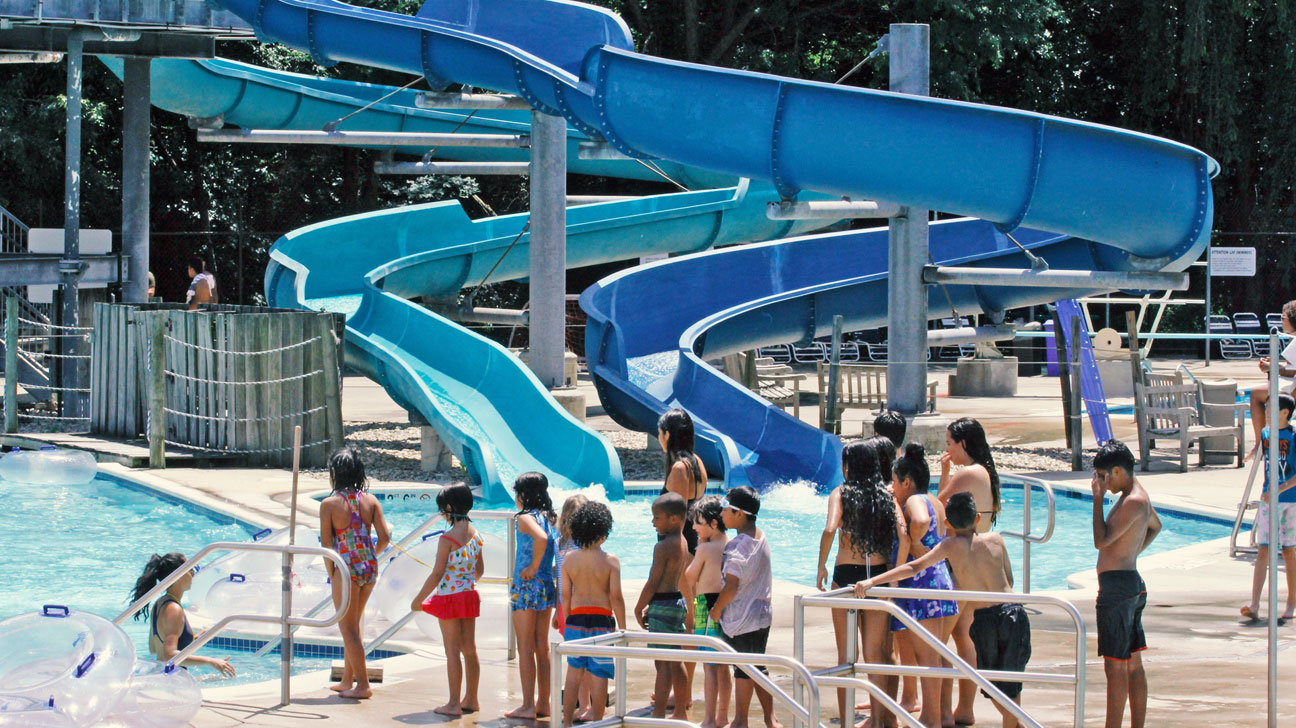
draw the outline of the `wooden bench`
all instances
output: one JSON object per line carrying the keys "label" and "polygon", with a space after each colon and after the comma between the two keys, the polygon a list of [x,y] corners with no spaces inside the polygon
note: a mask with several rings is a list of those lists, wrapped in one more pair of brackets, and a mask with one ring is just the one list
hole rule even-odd
{"label": "wooden bench", "polygon": [[780,407],[792,405],[794,417],[800,418],[800,383],[806,379],[807,375],[797,373],[788,365],[774,363],[773,359],[759,358],[755,360],[755,386],[751,388],[761,397]]}
{"label": "wooden bench", "polygon": [[[1205,466],[1205,449],[1199,441],[1207,437],[1232,437],[1237,445],[1236,453],[1237,467],[1242,467],[1244,454],[1245,403],[1210,404],[1200,402],[1199,386],[1195,384],[1183,384],[1181,373],[1172,374],[1144,372],[1142,381],[1135,381],[1135,395],[1140,405],[1138,427],[1141,471],[1148,471],[1150,451],[1155,448],[1157,439],[1177,439],[1179,448],[1180,472],[1187,472],[1187,460],[1190,443],[1198,441],[1199,466]],[[1203,424],[1203,415],[1211,411],[1229,411],[1234,423],[1224,426],[1211,426]]]}
{"label": "wooden bench", "polygon": [[[883,410],[887,404],[887,367],[883,365],[863,365],[841,364],[838,368],[837,405],[836,410],[840,422],[840,413],[846,409],[861,408],[872,410]],[[830,364],[820,362],[817,367],[819,402],[819,427],[824,428],[828,401],[828,385]],[[935,411],[937,382],[931,380],[926,384],[928,412]]]}

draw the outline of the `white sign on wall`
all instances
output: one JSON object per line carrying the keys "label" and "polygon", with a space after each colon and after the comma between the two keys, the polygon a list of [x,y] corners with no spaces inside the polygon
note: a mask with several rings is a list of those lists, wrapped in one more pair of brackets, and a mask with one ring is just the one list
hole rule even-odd
{"label": "white sign on wall", "polygon": [[[31,228],[28,232],[28,249],[30,253],[51,254],[62,254],[64,250],[64,229]],[[79,252],[86,255],[97,254],[108,254],[112,252],[112,231],[104,229],[81,229],[79,238]],[[28,298],[35,303],[52,303],[52,294],[56,286],[50,285],[30,285],[28,289]],[[106,283],[86,283],[79,286],[83,288],[106,288]]]}
{"label": "white sign on wall", "polygon": [[1218,277],[1253,277],[1256,272],[1256,249],[1252,247],[1211,247],[1209,251],[1209,263],[1211,276]]}

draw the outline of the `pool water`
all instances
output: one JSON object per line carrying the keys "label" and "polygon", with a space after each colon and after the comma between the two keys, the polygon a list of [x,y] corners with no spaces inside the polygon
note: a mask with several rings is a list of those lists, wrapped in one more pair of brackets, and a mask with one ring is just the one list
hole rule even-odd
{"label": "pool water", "polygon": [[[770,541],[775,578],[806,585],[814,585],[820,536],[826,514],[827,496],[819,495],[807,484],[779,485],[763,495],[759,525]],[[1089,494],[1073,494],[1057,490],[1056,527],[1049,543],[1032,545],[1031,590],[1065,589],[1067,575],[1094,568],[1097,553],[1092,544],[1092,500]],[[621,559],[623,578],[647,578],[656,537],[651,525],[651,495],[633,496],[609,503],[615,524],[605,550]],[[1158,553],[1230,535],[1231,522],[1176,512],[1160,512],[1164,529],[1145,554]],[[400,538],[435,513],[434,499],[425,491],[377,491],[395,538]],[[1005,481],[1002,493],[1004,507],[996,529],[1021,531],[1023,497],[1020,481]],[[1047,499],[1037,488],[1032,495],[1032,525],[1035,533],[1042,533],[1047,525]],[[1022,541],[1011,537],[1007,539],[1017,586],[1022,584]],[[575,492],[608,502],[600,486],[570,492],[550,490],[558,512],[564,499]],[[505,538],[508,521],[480,520],[475,524],[482,532]],[[502,566],[487,564],[488,573],[500,573]],[[835,550],[826,561],[830,572]]]}
{"label": "pool water", "polygon": [[[177,552],[192,554],[214,541],[250,541],[253,528],[216,513],[167,499],[137,485],[101,476],[87,485],[53,486],[0,481],[0,491],[5,497],[5,527],[0,530],[0,582],[4,585],[0,619],[41,609],[44,604],[61,604],[112,619],[129,605],[130,594],[144,564],[153,553]],[[222,685],[278,678],[279,656],[275,654],[253,659],[250,652],[219,636],[222,645],[204,647],[199,654],[229,658],[240,675],[232,680],[221,677],[213,668],[201,667],[192,670],[198,679]],[[149,620],[143,618],[123,624],[142,657],[148,657]],[[324,669],[330,665],[330,657],[294,657],[294,672]]]}

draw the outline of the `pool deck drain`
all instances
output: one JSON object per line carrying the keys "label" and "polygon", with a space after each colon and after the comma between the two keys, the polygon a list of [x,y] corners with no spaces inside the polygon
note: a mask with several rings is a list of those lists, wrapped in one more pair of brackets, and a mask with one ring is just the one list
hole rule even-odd
{"label": "pool deck drain", "polygon": [[[1139,563],[1150,594],[1145,620],[1150,648],[1144,655],[1150,687],[1149,726],[1257,726],[1265,723],[1267,629],[1238,624],[1238,607],[1248,599],[1253,556],[1228,557],[1227,540],[1221,539],[1145,558]],[[483,649],[482,712],[454,720],[431,712],[445,700],[444,660],[439,645],[427,644],[422,651],[385,661],[387,677],[371,701],[345,701],[327,690],[325,672],[294,677],[292,705],[277,708],[278,682],[223,688],[207,682],[204,706],[194,726],[317,726],[321,720],[346,719],[360,725],[400,725],[503,726],[532,724],[500,717],[519,702],[516,666],[505,661],[502,649]],[[973,416],[984,422],[992,444],[1060,447],[1063,423],[1056,379],[1022,378],[1018,396],[1011,399],[940,398],[937,405],[946,416]],[[173,489],[240,506],[263,520],[287,521],[289,476],[276,470],[172,468],[148,474],[175,484]],[[1232,518],[1249,470],[1216,465],[1179,474],[1172,457],[1156,459],[1153,473],[1137,473],[1157,505]],[[1102,725],[1105,688],[1102,661],[1096,656],[1093,605],[1097,581],[1092,572],[1096,551],[1076,554],[1076,589],[1049,593],[1071,600],[1085,616],[1088,629],[1086,725]],[[1035,617],[1033,670],[1062,672],[1074,648],[1068,619],[1045,612]],[[345,419],[406,425],[406,414],[370,381],[347,378]],[[1023,701],[1028,711],[1047,725],[1070,725],[1073,694],[1063,686],[1027,686]],[[776,627],[771,636],[770,652],[791,654],[792,594],[805,588],[780,582],[775,595]],[[1219,362],[1193,371],[1200,378],[1233,378],[1244,390],[1262,382],[1254,362]],[[1296,622],[1280,629],[1279,668],[1282,680],[1296,686]],[[651,690],[652,666],[630,662],[629,705],[642,709]],[[1057,486],[1088,491],[1089,473],[1017,473],[1048,479]],[[1280,689],[1280,726],[1296,720],[1296,689]],[[600,411],[590,388],[590,425],[605,432],[620,429]],[[1112,418],[1117,437],[1135,443],[1133,417],[1117,415]],[[987,700],[979,697],[976,709],[982,725],[999,726],[999,714]],[[809,644],[831,645],[831,631],[820,616]],[[304,522],[314,525],[317,503],[304,497],[299,505]],[[834,655],[826,647],[808,654],[811,667],[823,667]],[[325,477],[304,474],[302,492],[328,487]],[[864,413],[848,410],[844,432],[858,432]],[[701,678],[696,679],[693,720],[701,720]],[[824,720],[836,719],[831,692],[825,696]],[[802,418],[816,422],[816,408],[803,406]],[[1093,436],[1085,423],[1086,452],[1093,453]],[[626,593],[632,602],[639,584],[626,582]],[[943,394],[947,373],[936,373]],[[373,486],[427,485],[389,482]]]}

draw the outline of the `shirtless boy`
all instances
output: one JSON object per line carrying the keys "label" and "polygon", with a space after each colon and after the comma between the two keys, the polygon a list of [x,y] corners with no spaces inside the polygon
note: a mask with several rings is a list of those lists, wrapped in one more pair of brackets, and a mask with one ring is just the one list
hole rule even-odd
{"label": "shirtless boy", "polygon": [[[694,598],[694,634],[724,639],[719,623],[711,618],[710,611],[716,602],[723,586],[722,565],[724,549],[728,542],[722,515],[721,497],[708,496],[694,503],[688,514],[693,521],[699,542],[694,556],[683,577],[683,591]],[[705,717],[699,728],[714,728],[727,725],[732,686],[729,669],[723,665],[704,664]]]}
{"label": "shirtless boy", "polygon": [[[626,624],[625,605],[621,589],[619,560],[601,549],[614,523],[607,505],[591,501],[581,506],[572,517],[570,527],[571,536],[578,547],[564,561],[562,594],[560,598],[565,618],[564,640],[572,640],[609,633]],[[590,721],[601,720],[605,712],[608,680],[614,676],[614,666],[611,658],[568,657],[569,670],[565,683],[563,697],[563,727],[571,727],[582,682],[588,687],[592,701]]]}
{"label": "shirtless boy", "polygon": [[[1136,570],[1138,556],[1154,539],[1161,530],[1161,523],[1146,491],[1133,476],[1134,458],[1128,447],[1118,440],[1109,440],[1095,456],[1092,482],[1094,543],[1099,552],[1096,567],[1099,583],[1096,605],[1099,656],[1103,656],[1107,685],[1106,728],[1121,728],[1126,701],[1130,707],[1132,728],[1143,728],[1146,716],[1147,682],[1140,654],[1147,647],[1141,619],[1147,601],[1145,584]],[[1120,495],[1104,519],[1104,496],[1106,492]]]}
{"label": "shirtless boy", "polygon": [[[980,517],[973,495],[964,491],[951,497],[945,511],[950,534],[935,547],[918,559],[855,585],[855,596],[864,598],[869,588],[895,580],[908,578],[943,560],[948,560],[960,590],[1012,594],[1013,581],[1010,560],[1002,536],[997,532],[976,533]],[[965,604],[969,611],[975,610],[970,632],[976,651],[977,670],[1024,671],[1031,655],[1031,633],[1027,612],[1019,602],[978,602]],[[994,685],[1019,704],[1022,682],[994,681]],[[1002,715],[1004,728],[1015,728],[1019,722],[1005,707],[996,704]]]}
{"label": "shirtless boy", "polygon": [[[687,510],[685,500],[672,491],[658,497],[652,504],[652,523],[660,538],[654,549],[651,569],[634,611],[641,627],[652,632],[679,634],[686,632],[685,625],[689,610],[679,589],[680,580],[689,562],[687,543],[682,533]],[[652,717],[665,718],[672,690],[675,696],[672,719],[688,720],[687,709],[690,699],[686,670],[681,662],[655,661],[656,673]]]}

